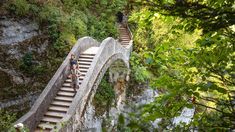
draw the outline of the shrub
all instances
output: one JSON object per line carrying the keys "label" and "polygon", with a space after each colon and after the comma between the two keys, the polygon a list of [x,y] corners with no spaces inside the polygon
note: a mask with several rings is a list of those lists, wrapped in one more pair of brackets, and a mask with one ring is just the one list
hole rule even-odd
{"label": "shrub", "polygon": [[[79,14],[72,13],[74,14],[67,16],[63,22],[62,31],[73,33],[76,37],[81,37],[86,35],[87,33],[87,26],[83,19],[81,18]],[[86,18],[85,19],[86,21]]]}
{"label": "shrub", "polygon": [[12,0],[8,6],[8,9],[12,12],[13,12],[18,15],[23,16],[24,16],[28,13],[30,8],[30,4],[25,0]]}
{"label": "shrub", "polygon": [[32,64],[32,62],[33,56],[32,58],[32,53],[29,52],[27,53],[23,56],[23,61],[24,65],[29,66],[33,65]]}
{"label": "shrub", "polygon": [[7,131],[12,127],[12,123],[16,120],[16,114],[13,113],[13,114],[6,111],[0,110],[0,123],[1,121],[0,126],[0,130],[3,131]]}
{"label": "shrub", "polygon": [[96,110],[95,113],[96,115],[101,116],[105,113],[105,111],[109,109],[110,108],[112,103],[115,98],[115,92],[113,88],[113,85],[110,85],[112,84],[108,82],[108,74],[106,74],[99,85],[93,100],[93,104],[94,104]]}
{"label": "shrub", "polygon": [[63,32],[55,42],[53,46],[58,53],[58,55],[63,56],[68,52],[66,51],[70,51],[69,50],[73,45],[74,43],[75,45],[76,40],[75,36],[71,33],[65,32]]}
{"label": "shrub", "polygon": [[51,23],[57,23],[61,20],[62,14],[61,10],[57,7],[51,4],[47,4],[45,5],[44,5],[39,14],[40,20],[43,21],[47,21]]}
{"label": "shrub", "polygon": [[142,62],[140,60],[141,57],[137,54],[134,52],[133,52],[130,59],[131,66],[131,70],[132,70],[131,74],[137,82],[143,83],[144,82],[150,79],[151,75],[151,74],[143,64],[142,66]]}

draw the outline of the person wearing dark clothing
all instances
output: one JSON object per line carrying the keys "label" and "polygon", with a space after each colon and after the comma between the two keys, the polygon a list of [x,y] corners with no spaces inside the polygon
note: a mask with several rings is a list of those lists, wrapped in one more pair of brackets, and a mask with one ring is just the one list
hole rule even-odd
{"label": "person wearing dark clothing", "polygon": [[77,65],[77,61],[74,54],[71,54],[70,62],[71,70],[72,68],[73,65]]}
{"label": "person wearing dark clothing", "polygon": [[72,81],[71,85],[75,92],[74,97],[76,94],[76,89],[79,83],[78,84],[80,74],[81,74],[79,70],[78,62],[77,61],[74,54],[71,54],[70,63],[71,77]]}
{"label": "person wearing dark clothing", "polygon": [[121,23],[123,22],[123,18],[124,14],[123,13],[119,11],[116,15],[117,16],[117,20],[120,24]]}

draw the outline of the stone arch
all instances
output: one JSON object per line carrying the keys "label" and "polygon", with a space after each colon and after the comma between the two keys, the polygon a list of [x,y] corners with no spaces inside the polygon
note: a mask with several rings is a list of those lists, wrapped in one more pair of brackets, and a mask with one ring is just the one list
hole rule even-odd
{"label": "stone arch", "polygon": [[127,69],[129,69],[129,57],[131,48],[128,49],[123,47],[122,46],[119,42],[112,38],[107,38],[100,44],[100,48],[93,61],[90,68],[85,77],[82,84],[81,84],[80,88],[77,92],[77,94],[74,99],[67,113],[64,117],[61,122],[69,122],[65,125],[60,126],[56,127],[58,128],[62,131],[72,131],[82,127],[81,119],[85,112],[86,108],[88,104],[92,99],[97,88],[100,82],[108,68],[114,66],[118,63],[120,64]]}
{"label": "stone arch", "polygon": [[[74,132],[81,124],[80,120],[86,108],[86,104],[92,99],[92,91],[96,91],[97,88],[100,82],[108,68],[111,68],[110,77],[110,82],[117,82],[120,80],[117,78],[128,78],[129,70],[129,57],[132,50],[133,40],[125,41],[116,40],[110,37],[106,39],[101,43],[89,37],[86,37],[79,39],[72,49],[69,54],[58,69],[41,94],[29,112],[23,116],[15,122],[17,129],[19,124],[27,126],[30,130],[34,130],[39,122],[40,122],[52,101],[54,101],[54,97],[56,96],[62,85],[65,80],[69,80],[68,77],[70,69],[70,62],[69,64],[70,57],[69,55],[73,53],[78,57],[78,54],[94,48],[99,52],[94,53],[94,57],[88,67],[85,76],[81,78],[82,82],[81,85],[77,92],[76,96],[72,99],[66,112],[61,118],[50,130],[62,132],[66,131],[70,132]],[[130,36],[128,38],[132,39],[131,33],[128,27],[120,27],[120,31],[124,29],[130,34],[124,37]]]}
{"label": "stone arch", "polygon": [[[126,81],[126,76],[128,76],[129,70],[129,63],[125,62],[123,54],[118,53],[111,56],[102,68],[100,73],[96,78],[96,80],[90,92],[81,116],[80,119],[84,121],[85,120],[86,112],[88,108],[91,104],[93,100],[99,85],[104,76],[105,73],[109,71],[110,83],[113,83],[114,85],[113,90],[114,88],[116,98],[117,98],[116,102],[117,108],[123,100],[124,99],[125,99],[125,87],[120,87],[120,80]],[[78,126],[78,129],[80,129],[85,126],[87,125],[85,124],[80,124],[80,126]],[[116,70],[117,67],[117,66],[121,66],[119,70]],[[116,68],[111,70],[115,70],[116,71],[111,71],[110,72],[110,68]],[[116,76],[114,77],[110,77],[111,76]],[[123,71],[121,70],[126,69]],[[114,72],[116,73],[113,73]],[[113,75],[110,75],[111,74]]]}

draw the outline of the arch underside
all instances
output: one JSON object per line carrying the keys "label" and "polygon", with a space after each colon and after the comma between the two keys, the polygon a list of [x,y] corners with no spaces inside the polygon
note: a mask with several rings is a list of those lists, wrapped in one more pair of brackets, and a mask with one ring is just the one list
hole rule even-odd
{"label": "arch underside", "polygon": [[[116,74],[113,72],[119,72],[119,77],[116,79],[121,78],[126,77],[128,73],[129,69],[129,63],[127,62],[125,62],[124,57],[122,54],[116,54],[112,56],[111,56],[102,68],[97,77],[96,76],[96,80],[90,92],[89,91],[89,96],[88,96],[86,104],[81,115],[81,117],[83,117],[86,110],[87,106],[90,102],[92,102],[93,99],[96,92],[101,81],[104,76],[104,74],[109,70],[107,69],[113,70],[111,74]],[[118,80],[114,80],[116,81]]]}

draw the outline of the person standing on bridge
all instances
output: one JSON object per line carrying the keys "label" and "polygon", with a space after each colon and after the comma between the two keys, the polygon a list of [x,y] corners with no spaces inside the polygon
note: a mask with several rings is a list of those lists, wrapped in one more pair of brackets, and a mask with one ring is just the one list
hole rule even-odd
{"label": "person standing on bridge", "polygon": [[118,23],[120,23],[120,25],[123,21],[123,16],[124,16],[122,12],[119,11],[116,15]]}
{"label": "person standing on bridge", "polygon": [[74,64],[72,66],[71,72],[72,78],[71,76],[72,82],[72,86],[75,92],[74,96],[75,96],[77,91],[76,90],[76,89],[79,85],[78,86],[79,82],[78,84],[80,75],[79,66]]}
{"label": "person standing on bridge", "polygon": [[71,54],[70,63],[70,69],[72,70],[73,69],[73,65],[77,65],[77,61],[75,55],[73,54]]}
{"label": "person standing on bridge", "polygon": [[77,86],[80,86],[78,85],[79,83],[78,84],[79,79],[81,72],[80,74],[78,63],[76,59],[74,54],[72,54],[71,57],[70,61],[71,69],[71,76],[72,82],[71,86],[72,86],[75,92],[74,96],[75,96],[77,91],[76,90]]}

